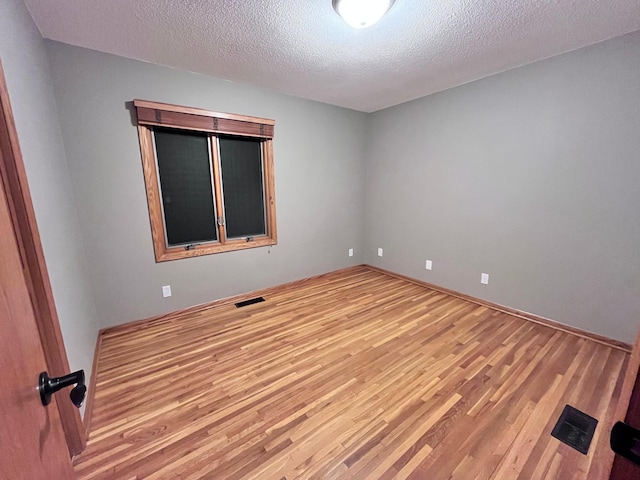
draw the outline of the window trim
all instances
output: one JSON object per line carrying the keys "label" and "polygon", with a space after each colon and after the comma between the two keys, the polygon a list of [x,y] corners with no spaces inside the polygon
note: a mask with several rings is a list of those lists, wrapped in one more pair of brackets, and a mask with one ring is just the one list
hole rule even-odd
{"label": "window trim", "polygon": [[[150,222],[156,262],[169,261],[179,259],[273,245],[277,244],[273,155],[273,137],[275,120],[233,114],[221,113],[200,109],[140,100],[134,100],[137,116],[139,142],[142,160]],[[184,130],[211,132],[209,143],[216,210],[221,214],[222,210],[217,210],[222,201],[220,187],[222,182],[219,166],[219,154],[215,138],[220,134],[247,137],[261,138],[264,197],[265,201],[266,235],[250,240],[242,239],[226,239],[226,225],[220,225],[215,218],[218,234],[218,242],[196,244],[187,249],[183,246],[168,246],[166,242],[165,229],[153,137],[153,126],[176,128]]]}

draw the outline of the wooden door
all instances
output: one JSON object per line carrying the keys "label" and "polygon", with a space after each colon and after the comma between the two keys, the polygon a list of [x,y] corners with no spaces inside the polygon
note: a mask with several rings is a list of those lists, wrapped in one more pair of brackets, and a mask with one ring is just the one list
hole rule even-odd
{"label": "wooden door", "polygon": [[60,418],[54,399],[47,408],[42,405],[37,387],[40,372],[47,370],[45,359],[22,267],[21,258],[12,224],[4,184],[0,182],[0,370],[0,478],[9,480],[16,479],[58,479],[65,480],[74,478]]}
{"label": "wooden door", "polygon": [[[617,420],[622,420],[633,428],[640,429],[640,333],[639,333],[630,358],[627,373],[621,395]],[[612,480],[625,480],[640,479],[640,466],[621,456],[616,454],[609,479]],[[634,453],[640,454],[640,445],[634,449]]]}
{"label": "wooden door", "polygon": [[[74,478],[66,442],[55,398],[48,407],[42,405],[37,387],[39,373],[48,370],[23,268],[24,258],[19,248],[6,187],[6,172],[0,169],[0,474],[0,478],[8,480],[37,480],[41,479],[66,480]],[[63,391],[59,395],[68,395]],[[69,398],[60,398],[62,402]]]}

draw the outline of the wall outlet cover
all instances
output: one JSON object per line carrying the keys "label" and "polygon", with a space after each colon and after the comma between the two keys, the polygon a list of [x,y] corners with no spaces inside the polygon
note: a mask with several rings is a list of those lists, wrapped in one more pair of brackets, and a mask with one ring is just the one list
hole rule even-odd
{"label": "wall outlet cover", "polygon": [[488,284],[489,282],[489,274],[483,273],[481,275],[481,283],[484,284]]}
{"label": "wall outlet cover", "polygon": [[162,290],[163,298],[171,297],[172,293],[171,294],[171,289],[170,285],[165,285],[167,286],[162,286]]}
{"label": "wall outlet cover", "polygon": [[378,253],[377,253],[379,257],[383,257],[383,250],[382,248],[378,248]]}
{"label": "wall outlet cover", "polygon": [[352,248],[351,247],[348,251],[348,255],[349,257],[353,257],[354,253],[354,249]]}
{"label": "wall outlet cover", "polygon": [[426,262],[425,266],[426,270],[432,270],[432,261],[430,260],[426,260]]}

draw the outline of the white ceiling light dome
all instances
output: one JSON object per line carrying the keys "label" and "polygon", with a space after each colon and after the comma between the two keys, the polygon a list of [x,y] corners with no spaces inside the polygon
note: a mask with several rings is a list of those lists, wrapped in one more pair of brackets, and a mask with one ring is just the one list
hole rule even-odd
{"label": "white ceiling light dome", "polygon": [[366,28],[378,22],[391,7],[396,0],[333,0],[333,6],[336,11],[345,21],[349,25],[354,28]]}

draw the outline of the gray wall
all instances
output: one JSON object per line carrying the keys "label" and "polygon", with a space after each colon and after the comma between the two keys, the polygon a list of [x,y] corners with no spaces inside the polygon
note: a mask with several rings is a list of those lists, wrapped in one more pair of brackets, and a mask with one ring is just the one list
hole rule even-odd
{"label": "gray wall", "polygon": [[[507,306],[527,311],[587,330],[632,343],[640,320],[640,31],[372,114],[368,130],[366,262],[403,274]],[[490,285],[480,285],[481,272],[490,273]],[[425,259],[432,259],[434,270],[425,271]],[[377,257],[376,248],[384,247],[384,257]]]}
{"label": "gray wall", "polygon": [[53,94],[48,60],[43,41],[29,14],[21,0],[3,0],[0,7],[0,56],[2,60],[15,120],[40,234],[70,366],[74,370],[83,368],[89,380],[97,332],[96,312],[87,280],[83,242],[80,236],[78,223]]}
{"label": "gray wall", "polygon": [[[84,242],[87,247],[91,286],[95,296],[100,326],[107,327],[246,292],[362,263],[364,239],[364,166],[366,114],[283,95],[204,76],[57,43],[47,43],[55,93]],[[137,133],[126,103],[136,98],[276,119],[274,146],[278,245],[271,248],[260,248],[155,264]],[[173,296],[164,300],[161,295],[161,285],[172,285]],[[355,248],[355,257],[348,258],[348,248]]]}

